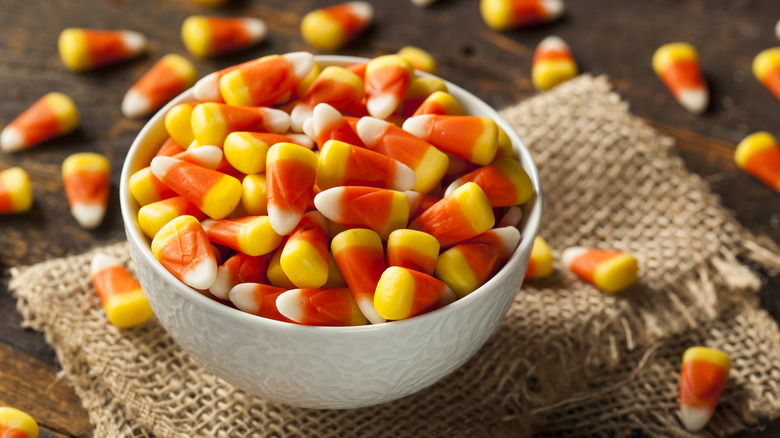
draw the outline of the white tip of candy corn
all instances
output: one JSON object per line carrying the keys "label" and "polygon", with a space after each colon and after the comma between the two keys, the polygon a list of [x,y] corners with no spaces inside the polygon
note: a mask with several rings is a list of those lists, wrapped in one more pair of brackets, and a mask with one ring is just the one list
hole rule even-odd
{"label": "white tip of candy corn", "polygon": [[310,72],[314,66],[314,59],[313,54],[306,52],[293,52],[283,55],[282,55],[292,66],[294,76],[300,79],[305,78]]}
{"label": "white tip of candy corn", "polygon": [[496,226],[499,227],[511,226],[515,227],[518,226],[523,216],[523,210],[518,206],[510,206],[504,215]]}
{"label": "white tip of candy corn", "polygon": [[284,135],[291,138],[298,144],[306,148],[311,150],[314,146],[314,142],[308,135],[299,133],[285,133]]}
{"label": "white tip of candy corn", "polygon": [[146,50],[147,45],[147,41],[146,37],[142,34],[138,32],[126,30],[122,32],[122,39],[128,52],[129,52],[130,56],[134,56]]}
{"label": "white tip of candy corn", "polygon": [[258,43],[262,41],[266,38],[268,30],[266,23],[262,20],[258,18],[248,17],[244,17],[242,21],[243,21],[243,26],[252,43]]}
{"label": "white tip of candy corn", "polygon": [[564,250],[561,255],[561,259],[562,263],[566,266],[571,266],[572,262],[580,256],[587,252],[589,248],[583,247],[571,247]]}
{"label": "white tip of candy corn", "polygon": [[285,111],[277,109],[264,107],[259,109],[261,109],[263,113],[263,124],[265,125],[269,132],[281,134],[288,131],[290,127],[290,116]]}
{"label": "white tip of candy corn", "polygon": [[147,115],[151,110],[152,105],[148,98],[147,98],[131,88],[124,97],[121,106],[121,110],[124,116],[128,118],[138,118]]}
{"label": "white tip of candy corn", "polygon": [[389,181],[389,188],[393,190],[402,191],[411,190],[415,186],[417,177],[413,170],[399,161],[396,161],[393,181]]}
{"label": "white tip of candy corn", "polygon": [[150,166],[152,173],[159,179],[163,179],[173,165],[174,165],[181,160],[171,157],[160,156],[152,159]]}
{"label": "white tip of candy corn", "polygon": [[357,134],[366,146],[372,149],[380,140],[389,127],[390,123],[380,119],[372,117],[362,117],[356,125]]}
{"label": "white tip of candy corn", "polygon": [[279,235],[284,236],[291,233],[300,221],[302,214],[292,211],[281,209],[276,204],[269,203],[267,207],[269,221],[272,228]]}
{"label": "white tip of candy corn", "polygon": [[256,283],[241,283],[230,289],[227,295],[228,299],[239,309],[245,312],[253,314],[259,313],[260,309],[254,297],[254,290],[256,286]]}
{"label": "white tip of candy corn", "polygon": [[71,213],[82,228],[89,229],[97,228],[102,222],[106,212],[106,207],[99,204],[92,204],[76,203],[70,209]]}
{"label": "white tip of candy corn", "polygon": [[377,312],[374,304],[373,299],[367,296],[363,295],[356,299],[356,303],[359,309],[364,316],[373,324],[377,324],[386,322],[386,319],[381,317]]}
{"label": "white tip of candy corn", "polygon": [[543,39],[539,44],[537,49],[544,50],[569,50],[569,46],[563,39],[559,37],[554,35],[550,35]]}
{"label": "white tip of candy corn", "polygon": [[366,102],[366,107],[370,115],[380,119],[384,119],[390,116],[398,106],[400,102],[398,97],[389,93],[383,93],[369,97]]}
{"label": "white tip of candy corn", "polygon": [[373,6],[369,2],[361,1],[355,1],[351,3],[352,12],[362,21],[366,23],[373,21],[374,11]]}
{"label": "white tip of candy corn", "polygon": [[315,137],[338,121],[343,117],[340,112],[331,106],[325,103],[320,103],[315,106],[313,110],[311,119],[312,121],[313,137]]}
{"label": "white tip of candy corn", "polygon": [[465,183],[465,181],[459,178],[449,184],[445,190],[444,196],[448,195],[460,187]]}
{"label": "white tip of candy corn", "polygon": [[199,146],[188,150],[187,152],[193,161],[202,166],[213,170],[217,168],[222,161],[223,155],[222,149],[216,146],[210,145],[205,145],[203,146]]}
{"label": "white tip of candy corn", "polygon": [[26,146],[23,135],[15,128],[10,126],[4,129],[0,135],[0,150],[7,152],[14,152],[24,148]]}
{"label": "white tip of candy corn", "polygon": [[97,273],[105,269],[117,266],[121,266],[119,260],[112,256],[102,253],[98,253],[93,256],[90,267],[91,276]]}
{"label": "white tip of candy corn", "polygon": [[698,408],[684,405],[680,407],[680,419],[687,430],[694,432],[703,428],[712,416],[712,412],[708,409],[704,408]]}
{"label": "white tip of candy corn", "polygon": [[709,98],[707,90],[703,89],[699,89],[695,90],[684,90],[679,94],[678,99],[681,105],[691,112],[697,114],[704,112],[707,107]]}
{"label": "white tip of candy corn", "polygon": [[219,75],[215,72],[207,75],[198,81],[196,83],[193,87],[193,95],[197,100],[207,102],[217,101],[221,100],[221,96],[219,88]]}
{"label": "white tip of candy corn", "polygon": [[304,135],[305,135],[311,139],[315,139],[316,137],[315,131],[314,128],[313,117],[309,117],[304,123],[302,127],[302,131]]}
{"label": "white tip of candy corn", "polygon": [[220,299],[227,299],[232,287],[231,280],[231,276],[229,270],[223,266],[218,266],[215,280],[208,290],[211,294]]}
{"label": "white tip of candy corn", "polygon": [[411,190],[409,190],[404,192],[406,195],[410,205],[410,212],[415,211],[420,204],[422,195],[421,193]]}
{"label": "white tip of candy corn", "polygon": [[291,320],[298,322],[302,321],[304,317],[301,304],[303,302],[300,289],[291,289],[280,294],[276,300],[276,305],[279,312],[284,316]]}
{"label": "white tip of candy corn", "polygon": [[493,232],[501,241],[504,246],[504,249],[507,254],[511,254],[517,247],[519,243],[520,239],[520,233],[518,229],[512,226],[507,226],[499,228],[494,228]]}
{"label": "white tip of candy corn", "polygon": [[313,116],[313,110],[310,104],[304,103],[298,103],[293,109],[290,114],[291,129],[296,132],[303,132],[303,126],[306,120]]}
{"label": "white tip of candy corn", "polygon": [[560,17],[564,12],[565,6],[563,0],[543,0],[542,3],[544,7],[548,14],[550,20]]}
{"label": "white tip of candy corn", "polygon": [[402,128],[406,131],[416,136],[421,138],[425,138],[427,133],[427,126],[433,115],[421,115],[408,118],[403,124]]}
{"label": "white tip of candy corn", "polygon": [[215,260],[209,257],[210,258],[203,258],[193,263],[189,268],[182,276],[182,281],[186,284],[195,289],[206,290],[213,284],[216,279],[217,273],[217,266]]}
{"label": "white tip of candy corn", "polygon": [[342,215],[341,200],[346,187],[342,186],[327,189],[315,195],[314,200],[315,208],[323,215],[327,218],[335,222],[340,222]]}

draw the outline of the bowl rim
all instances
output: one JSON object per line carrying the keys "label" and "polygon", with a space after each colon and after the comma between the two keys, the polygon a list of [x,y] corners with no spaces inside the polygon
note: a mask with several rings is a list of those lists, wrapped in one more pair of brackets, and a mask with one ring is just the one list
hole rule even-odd
{"label": "bowl rim", "polygon": [[[498,283],[506,281],[525,253],[530,253],[534,238],[538,233],[541,221],[543,195],[538,169],[529,149],[508,122],[493,108],[471,92],[439,76],[417,71],[416,75],[436,78],[444,81],[450,94],[467,97],[469,101],[468,106],[475,106],[496,122],[506,133],[512,141],[514,152],[531,180],[534,188],[534,196],[527,202],[532,204],[531,213],[523,215],[520,242],[510,258],[500,270],[484,284],[466,296],[438,309],[406,319],[386,323],[355,326],[313,326],[289,323],[261,317],[225,305],[209,298],[183,283],[171,273],[153,256],[149,243],[149,239],[140,229],[137,219],[138,204],[132,197],[129,188],[129,179],[133,172],[139,169],[137,161],[145,139],[162,124],[168,111],[177,104],[196,101],[190,88],[171,100],[150,118],[135,137],[127,153],[121,170],[119,194],[121,215],[129,244],[139,247],[138,254],[148,261],[158,275],[166,282],[171,284],[176,292],[209,312],[229,319],[236,318],[242,322],[256,326],[260,329],[284,330],[292,334],[333,333],[356,334],[368,332],[402,330],[426,323],[428,319],[445,317],[451,313],[461,312],[473,301],[483,299]],[[345,65],[367,61],[371,58],[339,55],[315,55],[315,61],[330,65]]]}

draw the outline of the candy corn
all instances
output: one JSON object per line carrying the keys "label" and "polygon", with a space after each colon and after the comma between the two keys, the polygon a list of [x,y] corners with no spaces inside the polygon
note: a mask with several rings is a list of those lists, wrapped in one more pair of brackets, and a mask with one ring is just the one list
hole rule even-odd
{"label": "candy corn", "polygon": [[141,207],[138,212],[138,221],[140,229],[149,237],[153,238],[160,229],[171,220],[182,215],[190,215],[196,217],[199,221],[207,216],[180,195],[169,198],[148,204]]}
{"label": "candy corn", "polygon": [[511,227],[503,227],[489,230],[473,238],[456,245],[439,255],[436,264],[434,276],[448,285],[459,299],[466,296],[481,286],[494,275],[506,262],[514,251],[520,239],[520,234],[517,228]]}
{"label": "candy corn", "polygon": [[133,173],[130,177],[128,184],[132,195],[138,204],[142,206],[165,199],[178,195],[172,189],[162,182],[154,175],[150,166],[141,169]]}
{"label": "candy corn", "polygon": [[528,266],[525,273],[525,279],[535,279],[546,278],[552,273],[553,265],[553,260],[549,246],[545,240],[541,236],[536,236],[533,244]]}
{"label": "candy corn", "polygon": [[409,200],[410,206],[410,222],[414,221],[422,213],[441,200],[441,198],[413,191],[404,192]]}
{"label": "candy corn", "polygon": [[483,190],[477,184],[468,182],[440,200],[422,213],[410,224],[409,228],[425,232],[436,237],[443,249],[476,236],[488,230],[493,227],[495,220],[489,201]]}
{"label": "candy corn", "polygon": [[341,186],[331,188],[318,193],[314,199],[315,207],[326,217],[332,221],[348,227],[355,227],[366,228],[376,231],[385,241],[391,232],[397,229],[406,227],[409,215],[409,201],[404,192],[361,186]]}
{"label": "candy corn", "polygon": [[78,28],[67,28],[61,32],[58,41],[59,56],[68,69],[78,72],[85,71],[120,62],[137,56],[146,50],[147,40],[144,35],[138,32],[126,30],[98,30]]}
{"label": "candy corn", "polygon": [[772,135],[767,132],[757,132],[746,137],[739,143],[736,149],[734,158],[737,165],[743,170],[759,179],[774,190],[780,192],[780,145]]}
{"label": "candy corn", "polygon": [[374,305],[378,314],[382,317],[389,320],[400,320],[431,311],[453,302],[456,298],[453,292],[446,284],[435,278],[421,272],[397,266],[390,266],[383,272],[377,285],[374,297]]}
{"label": "candy corn", "polygon": [[113,257],[99,252],[92,258],[91,267],[91,275],[92,281],[106,315],[111,323],[120,328],[129,328],[142,324],[152,317],[153,312],[138,281],[134,278],[120,262]]}
{"label": "candy corn", "polygon": [[358,147],[336,140],[330,140],[321,148],[317,168],[316,183],[319,188],[324,190],[333,187],[347,185],[369,186],[402,191],[408,190],[416,185],[416,176],[413,170],[399,161],[367,149]]}
{"label": "candy corn", "polygon": [[63,182],[71,213],[77,221],[83,228],[92,229],[100,225],[106,212],[110,185],[110,164],[107,158],[99,154],[91,153],[76,153],[66,158],[62,165]]}
{"label": "candy corn", "polygon": [[223,300],[229,298],[229,293],[234,286],[243,283],[268,283],[268,279],[266,274],[272,255],[268,254],[257,256],[251,256],[239,252],[232,256],[218,267],[216,278],[213,284],[209,287],[209,291],[216,297]]}
{"label": "candy corn", "polygon": [[482,188],[493,207],[499,207],[517,205],[527,202],[533,194],[533,187],[530,179],[520,163],[511,158],[499,158],[489,165],[482,167],[455,180],[445,191],[445,195],[450,193],[467,182],[474,182]]}
{"label": "candy corn", "polygon": [[301,131],[304,121],[312,116],[313,108],[320,103],[327,103],[338,111],[345,111],[358,104],[364,99],[364,85],[360,77],[344,68],[336,66],[327,66],[314,81],[292,110],[290,115],[292,130]]}
{"label": "candy corn", "polygon": [[195,289],[207,289],[216,281],[217,269],[216,259],[205,232],[196,218],[187,215],[177,217],[164,226],[154,237],[151,244],[151,250],[154,255],[166,269],[185,284]]}
{"label": "candy corn", "polygon": [[193,85],[197,79],[197,73],[193,64],[182,56],[174,54],[168,54],[155,63],[147,72],[143,74],[124,96],[121,107],[124,116],[130,118],[142,117],[150,114]]}
{"label": "candy corn", "polygon": [[448,93],[444,91],[435,91],[426,98],[414,112],[412,116],[416,116],[428,114],[449,115],[467,115],[466,111],[458,101]]}
{"label": "candy corn", "polygon": [[0,407],[0,436],[11,438],[37,438],[39,433],[39,428],[37,423],[29,414],[17,409],[9,407]]}
{"label": "candy corn", "polygon": [[265,57],[242,64],[221,76],[219,80],[219,87],[222,98],[230,105],[247,106],[269,106],[273,104],[281,97],[289,93],[307,76],[314,66],[314,59],[312,54],[304,52],[295,52],[279,56],[275,55]]}
{"label": "candy corn", "polygon": [[243,132],[233,132],[226,137],[223,146],[224,153],[227,160],[235,169],[246,174],[253,174],[265,172],[268,149],[275,144],[284,142],[297,144],[296,139],[285,135],[269,133]]}
{"label": "candy corn", "polygon": [[9,214],[22,213],[30,210],[32,206],[34,197],[27,172],[18,166],[0,171],[0,214]]}
{"label": "candy corn", "polygon": [[233,211],[240,201],[242,192],[241,183],[234,177],[171,157],[155,157],[151,163],[152,172],[160,181],[193,204],[203,212],[213,219],[221,219],[226,217]]}
{"label": "candy corn", "polygon": [[274,230],[281,235],[286,235],[293,231],[305,212],[314,185],[317,172],[317,156],[311,151],[298,145],[290,143],[277,143],[270,148],[267,155],[266,174],[267,181],[268,215]]}
{"label": "candy corn", "polygon": [[50,92],[42,97],[4,128],[0,136],[0,150],[7,152],[13,152],[29,148],[47,140],[67,134],[75,130],[79,124],[79,113],[73,101],[67,96],[58,92]]}
{"label": "candy corn", "polygon": [[433,56],[425,50],[418,47],[410,46],[405,46],[396,53],[406,58],[411,62],[415,69],[431,74],[435,74],[437,69],[436,62]]}
{"label": "candy corn", "polygon": [[204,58],[216,56],[250,47],[263,41],[267,34],[267,26],[262,19],[247,17],[229,18],[197,15],[189,17],[182,23],[181,36],[185,46],[193,55]]}
{"label": "candy corn", "polygon": [[215,102],[224,103],[219,86],[219,82],[224,75],[238,69],[253,64],[259,60],[256,59],[222,69],[211,73],[198,80],[192,89],[194,98],[203,102]]}
{"label": "candy corn", "polygon": [[564,250],[561,256],[562,263],[583,279],[593,284],[604,291],[614,293],[619,292],[629,287],[636,281],[638,268],[637,260],[631,255],[615,250],[605,250],[580,247],[572,247]]}
{"label": "candy corn", "polygon": [[305,214],[288,238],[285,244],[280,257],[280,263],[285,274],[297,287],[306,288],[320,288],[327,282],[329,273],[329,265],[327,221],[323,215],[317,211],[312,211]]}
{"label": "candy corn", "polygon": [[556,36],[548,36],[540,42],[535,51],[532,63],[532,81],[535,87],[541,90],[546,90],[575,77],[578,73],[578,68],[568,45],[564,40]]}
{"label": "candy corn", "polygon": [[437,147],[441,151],[452,154],[479,165],[486,165],[493,161],[497,152],[498,130],[497,125],[492,119],[473,116],[422,115],[409,118],[403,124],[403,129],[427,141]]}
{"label": "candy corn", "polygon": [[360,228],[354,228],[343,231],[334,237],[331,242],[331,248],[333,256],[343,276],[346,283],[363,315],[372,323],[383,323],[386,319],[378,315],[374,306],[374,294],[379,280],[386,267],[385,256],[381,239],[377,233],[371,230]]}
{"label": "candy corn", "polygon": [[319,149],[322,149],[328,140],[336,140],[363,148],[364,144],[356,132],[352,127],[348,119],[343,116],[340,112],[326,103],[322,103],[315,106],[311,117],[312,135]]}
{"label": "candy corn", "polygon": [[480,5],[481,14],[483,19],[488,26],[496,30],[504,30],[543,23],[553,21],[561,16],[564,11],[564,4],[562,0],[481,0]]}
{"label": "candy corn", "polygon": [[244,217],[217,220],[209,219],[202,221],[202,227],[211,242],[226,246],[235,250],[251,256],[257,256],[269,253],[278,247],[282,239],[272,228],[268,216],[248,216]]}
{"label": "candy corn", "polygon": [[293,323],[294,322],[280,313],[276,305],[276,300],[286,289],[258,283],[250,282],[235,285],[230,291],[228,295],[230,300],[238,309],[251,314],[280,321]]}
{"label": "candy corn", "polygon": [[155,155],[156,156],[174,156],[179,153],[184,151],[186,149],[183,147],[170,136],[162,145]]}
{"label": "candy corn", "polygon": [[389,117],[399,106],[414,75],[414,67],[408,59],[399,55],[385,55],[371,59],[367,65],[364,81],[365,85],[366,105],[368,111],[371,116],[381,119]]}
{"label": "candy corn", "polygon": [[374,11],[370,3],[363,1],[353,1],[311,11],[304,15],[300,27],[302,36],[307,43],[323,50],[336,51],[352,40],[369,26],[373,19]]}
{"label": "candy corn", "polygon": [[367,321],[358,308],[350,291],[346,288],[331,288],[329,289],[294,289],[283,292],[277,297],[276,304],[279,311],[282,315],[300,324],[319,326],[344,326],[365,325]]}
{"label": "candy corn", "polygon": [[684,351],[680,376],[679,397],[680,417],[685,427],[690,431],[697,431],[703,428],[712,416],[728,379],[728,375],[731,368],[731,360],[727,354],[717,349],[700,346],[695,346]]}
{"label": "candy corn", "polygon": [[253,175],[247,175],[242,181],[242,189],[241,204],[248,215],[267,215],[267,182],[264,174],[255,174]]}
{"label": "candy corn", "polygon": [[780,100],[780,47],[775,47],[760,52],[754,59],[752,66],[754,76]]}
{"label": "candy corn", "polygon": [[192,128],[191,120],[193,110],[197,103],[191,102],[176,105],[167,112],[165,118],[165,124],[166,130],[173,140],[180,145],[189,146],[195,138]]}
{"label": "candy corn", "polygon": [[657,49],[654,54],[652,60],[653,69],[682,106],[693,113],[701,113],[707,108],[709,100],[709,91],[702,75],[696,49],[690,44],[678,42],[664,45]]}
{"label": "candy corn", "polygon": [[411,81],[403,97],[400,105],[393,116],[388,118],[388,122],[398,120],[400,125],[406,118],[412,116],[415,112],[430,95],[436,92],[445,92],[448,90],[445,82],[440,79],[432,77],[414,77]]}
{"label": "candy corn", "polygon": [[430,275],[433,275],[439,253],[440,246],[438,240],[429,234],[419,231],[407,229],[399,229],[392,232],[387,239],[387,266],[398,266],[410,269]]}
{"label": "candy corn", "polygon": [[195,139],[201,144],[222,146],[229,133],[236,131],[250,131],[280,133],[288,131],[290,122],[289,115],[283,111],[276,109],[264,107],[254,107],[236,106],[210,102],[199,104],[194,108],[191,119],[191,124]]}
{"label": "candy corn", "polygon": [[523,210],[517,206],[513,206],[508,208],[499,221],[496,225],[496,227],[513,226],[517,227],[520,223],[523,217]]}

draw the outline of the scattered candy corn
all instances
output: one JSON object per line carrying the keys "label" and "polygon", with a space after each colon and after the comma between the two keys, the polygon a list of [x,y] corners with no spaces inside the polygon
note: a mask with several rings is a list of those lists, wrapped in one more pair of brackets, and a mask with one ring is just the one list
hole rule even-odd
{"label": "scattered candy corn", "polygon": [[67,28],[61,32],[58,41],[59,56],[68,69],[78,72],[85,71],[127,60],[137,56],[145,51],[147,46],[147,40],[144,35],[138,32],[126,30],[100,30],[77,28]]}
{"label": "scattered candy corn", "polygon": [[452,290],[442,281],[421,272],[397,266],[391,266],[384,271],[377,285],[374,297],[374,305],[378,314],[382,317],[391,320],[400,320],[431,311],[453,302],[456,298]]}
{"label": "scattered candy corn", "polygon": [[681,105],[693,113],[701,113],[706,110],[709,100],[709,91],[702,75],[696,49],[690,44],[678,42],[664,45],[657,49],[653,56],[652,63],[654,70]]}
{"label": "scattered candy corn", "polygon": [[275,55],[268,56],[239,65],[219,78],[219,88],[221,95],[225,102],[231,105],[246,106],[269,106],[273,104],[280,98],[289,93],[307,76],[314,66],[314,59],[312,54],[304,52],[293,52],[281,56]]}
{"label": "scattered candy corn", "polygon": [[97,252],[91,260],[91,271],[92,281],[106,315],[111,323],[120,328],[129,328],[142,324],[152,317],[153,312],[139,283],[118,260],[111,256]]}
{"label": "scattered candy corn", "polygon": [[11,438],[37,438],[39,433],[39,428],[37,423],[29,414],[17,409],[4,406],[0,408],[0,436]]}
{"label": "scattered candy corn", "polygon": [[29,211],[32,207],[34,197],[27,172],[18,166],[0,171],[0,214],[12,214],[21,213]]}
{"label": "scattered candy corn", "polygon": [[480,5],[481,14],[483,19],[488,26],[496,30],[504,30],[543,23],[553,21],[559,18],[564,12],[564,4],[562,0],[481,0]]}
{"label": "scattered candy corn", "polygon": [[580,247],[572,247],[564,250],[561,256],[563,264],[580,277],[607,292],[616,293],[628,288],[636,281],[638,269],[637,260],[631,255],[615,250],[605,250]]}
{"label": "scattered candy corn", "polygon": [[533,187],[530,179],[520,163],[511,158],[499,158],[489,165],[482,167],[455,180],[445,191],[445,195],[453,191],[467,182],[474,182],[482,188],[493,207],[499,207],[517,205],[527,202],[533,196]]}
{"label": "scattered candy corn", "polygon": [[142,75],[126,94],[121,105],[122,112],[125,117],[132,118],[142,117],[150,114],[193,85],[197,79],[197,73],[193,64],[182,56],[174,54],[168,54],[155,63],[147,72]]}
{"label": "scattered candy corn", "polygon": [[414,65],[406,58],[399,55],[385,55],[374,58],[368,62],[364,80],[365,84],[366,106],[370,115],[380,119],[384,119],[391,115],[398,107],[414,75]]}
{"label": "scattered candy corn", "polygon": [[230,292],[234,286],[243,283],[268,283],[267,271],[272,255],[268,254],[257,256],[251,256],[239,252],[230,257],[218,267],[215,281],[209,288],[209,292],[219,299],[228,299]]}
{"label": "scattered candy corn", "polygon": [[690,431],[697,431],[703,428],[712,416],[715,410],[728,379],[728,375],[731,368],[731,360],[727,354],[717,349],[700,346],[688,348],[683,355],[680,377],[679,397],[680,417],[685,427]]}
{"label": "scattered candy corn", "polygon": [[236,307],[243,311],[254,315],[285,322],[295,322],[280,313],[275,302],[278,298],[286,289],[268,285],[250,282],[235,285],[229,292],[229,299]]}
{"label": "scattered candy corn", "polygon": [[81,227],[88,229],[93,229],[99,226],[102,222],[107,209],[110,184],[110,164],[107,158],[102,155],[94,153],[76,153],[66,158],[62,165],[63,184],[70,208],[70,211]]}
{"label": "scattered candy corn", "polygon": [[270,148],[267,155],[266,174],[267,181],[268,215],[274,230],[281,235],[286,235],[293,231],[305,212],[317,173],[317,156],[310,150],[291,143],[277,143]]}
{"label": "scattered candy corn", "polygon": [[746,137],[739,143],[735,151],[735,162],[743,170],[759,179],[774,190],[780,192],[780,145],[773,135],[767,132],[757,132]]}
{"label": "scattered candy corn", "polygon": [[151,251],[164,267],[185,284],[195,289],[207,289],[216,281],[217,269],[216,258],[203,228],[196,218],[187,215],[177,217],[164,226],[155,236],[151,244]]}
{"label": "scattered candy corn", "polygon": [[329,259],[328,248],[329,244],[326,218],[317,210],[306,213],[289,236],[280,256],[280,264],[286,275],[298,288],[320,288],[327,282],[329,274]]}
{"label": "scattered candy corn", "polygon": [[301,22],[301,34],[305,41],[311,45],[324,50],[335,51],[342,47],[366,29],[372,23],[374,12],[373,7],[369,2],[361,1],[354,1],[339,4],[325,8],[313,10],[305,14]]}
{"label": "scattered candy corn", "polygon": [[385,188],[402,191],[412,189],[416,183],[416,176],[413,170],[399,161],[367,149],[358,147],[336,140],[329,140],[321,149],[318,161],[316,180],[317,186],[323,190],[337,186],[352,185]]}
{"label": "scattered candy corn", "polygon": [[365,325],[367,321],[358,308],[350,290],[346,288],[330,288],[328,289],[294,289],[283,292],[277,297],[276,304],[279,311],[282,315],[300,324],[323,326],[344,326]]}
{"label": "scattered candy corn", "polygon": [[57,92],[50,92],[37,101],[3,129],[0,135],[0,150],[7,152],[13,152],[32,147],[47,140],[67,134],[75,130],[79,124],[79,114],[74,102],[67,95]]}
{"label": "scattered candy corn", "polygon": [[398,266],[410,269],[430,275],[433,275],[439,253],[440,247],[438,240],[429,234],[419,231],[407,229],[399,229],[392,232],[387,239],[387,266]]}
{"label": "scattered candy corn", "polygon": [[216,56],[250,47],[263,41],[267,34],[267,26],[263,20],[257,18],[245,17],[229,18],[197,15],[189,17],[182,23],[181,36],[185,46],[193,55],[204,58]]}
{"label": "scattered candy corn", "polygon": [[564,40],[556,36],[548,36],[540,42],[536,49],[532,63],[532,80],[535,87],[541,90],[546,90],[575,77],[578,73],[578,68],[568,45]]}
{"label": "scattered candy corn", "polygon": [[526,270],[525,277],[527,279],[535,279],[546,278],[552,273],[553,265],[553,258],[548,244],[542,237],[536,236],[533,244],[528,266]]}
{"label": "scattered candy corn", "polygon": [[780,47],[775,47],[760,52],[754,59],[752,66],[753,73],[756,78],[780,100]]}
{"label": "scattered candy corn", "polygon": [[385,256],[380,236],[374,231],[362,228],[352,228],[338,234],[332,239],[331,248],[333,256],[362,314],[372,323],[379,323],[384,322],[385,318],[378,315],[374,305],[374,295],[380,278],[386,267]]}
{"label": "scattered candy corn", "polygon": [[444,152],[452,154],[479,165],[486,165],[493,161],[497,152],[498,130],[496,123],[491,119],[483,117],[469,116],[454,116],[429,114],[409,118],[403,124],[403,129],[429,142]]}

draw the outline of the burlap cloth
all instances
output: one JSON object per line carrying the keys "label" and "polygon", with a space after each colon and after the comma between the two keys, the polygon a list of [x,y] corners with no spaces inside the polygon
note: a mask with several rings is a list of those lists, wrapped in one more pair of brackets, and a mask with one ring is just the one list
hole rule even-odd
{"label": "burlap cloth", "polygon": [[354,436],[688,436],[676,416],[680,357],[687,347],[702,344],[723,349],[734,360],[730,379],[715,415],[701,436],[723,436],[780,416],[780,331],[769,315],[760,309],[754,292],[762,283],[756,269],[773,276],[780,265],[777,247],[771,242],[756,242],[719,203],[702,179],[688,172],[673,150],[673,143],[630,114],[605,77],[583,76],[503,111],[533,152],[541,173],[546,200],[542,232],[557,256],[566,246],[581,245],[623,249],[638,256],[641,272],[640,282],[624,294],[608,295],[578,280],[558,264],[554,275],[545,281],[526,282],[497,332],[467,364],[429,389],[395,402],[358,410],[307,410],[268,402],[246,394],[210,374],[181,351],[155,319],[137,329],[121,331],[107,323],[89,279],[89,262],[94,251],[108,252],[131,264],[123,243],[13,271],[11,286],[27,326],[43,331],[94,423],[96,436],[216,437],[273,436],[349,437]]}

